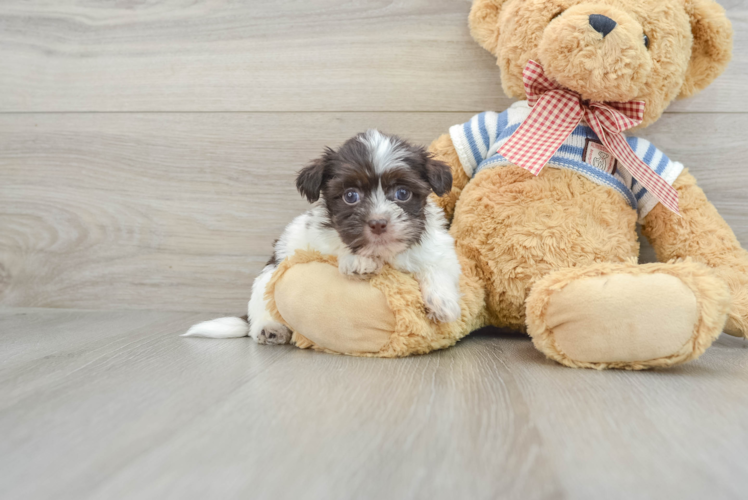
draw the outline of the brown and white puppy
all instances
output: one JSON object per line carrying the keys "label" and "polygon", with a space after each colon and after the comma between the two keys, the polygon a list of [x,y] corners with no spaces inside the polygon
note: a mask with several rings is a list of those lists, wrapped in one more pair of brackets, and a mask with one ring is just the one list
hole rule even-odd
{"label": "brown and white puppy", "polygon": [[278,263],[299,249],[311,249],[338,257],[340,272],[347,275],[365,275],[377,273],[385,262],[403,272],[412,273],[419,282],[429,317],[434,321],[449,322],[457,320],[460,315],[459,277],[461,270],[443,212],[428,198],[432,191],[440,197],[451,190],[452,179],[449,166],[432,158],[423,148],[414,146],[396,137],[370,130],[348,140],[337,150],[327,149],[323,155],[301,171],[297,178],[297,188],[313,205],[309,210],[292,221],[275,244],[273,256],[254,282],[248,308],[248,323],[238,318],[223,318],[194,325],[185,335],[225,338],[249,335],[259,343],[280,344],[289,342],[292,334],[285,326],[275,321],[267,310],[264,291]]}

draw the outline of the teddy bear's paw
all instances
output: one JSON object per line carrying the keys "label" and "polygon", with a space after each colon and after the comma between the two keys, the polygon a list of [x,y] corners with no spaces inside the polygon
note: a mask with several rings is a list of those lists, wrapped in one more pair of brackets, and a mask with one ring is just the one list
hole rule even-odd
{"label": "teddy bear's paw", "polygon": [[432,288],[423,289],[423,298],[427,311],[427,317],[433,321],[438,322],[447,323],[455,321],[459,319],[461,315],[461,310],[459,302],[459,295],[456,291],[436,290]]}
{"label": "teddy bear's paw", "polygon": [[252,328],[249,335],[259,344],[277,345],[290,343],[292,335],[292,331],[286,326],[274,321],[270,321],[258,326],[257,328]]}
{"label": "teddy bear's paw", "polygon": [[585,268],[570,268],[557,271],[536,282],[527,300],[527,316],[528,332],[537,348],[556,361],[572,367],[641,369],[671,366],[694,359],[703,353],[719,335],[726,320],[730,297],[727,285],[702,264],[691,262],[646,265],[601,263]]}
{"label": "teddy bear's paw", "polygon": [[363,256],[350,254],[340,257],[339,262],[339,270],[341,274],[352,276],[359,276],[363,277],[378,273],[382,267],[382,263],[374,259]]}

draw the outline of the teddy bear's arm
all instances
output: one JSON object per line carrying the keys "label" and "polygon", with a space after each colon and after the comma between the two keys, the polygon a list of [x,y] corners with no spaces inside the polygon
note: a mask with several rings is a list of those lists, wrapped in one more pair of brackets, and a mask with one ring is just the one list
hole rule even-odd
{"label": "teddy bear's arm", "polygon": [[729,285],[732,295],[732,303],[725,331],[738,336],[745,336],[748,332],[748,252],[742,248],[734,233],[715,208],[708,200],[692,175],[685,169],[673,184],[679,195],[680,217],[658,203],[644,219],[642,231],[654,248],[660,261],[665,262],[673,259],[690,257],[707,264]]}
{"label": "teddy bear's arm", "polygon": [[455,210],[455,206],[463,188],[466,186],[470,179],[462,166],[456,150],[449,133],[442,135],[434,141],[429,147],[429,151],[433,154],[435,158],[444,162],[450,166],[452,175],[452,188],[450,192],[441,197],[432,194],[433,200],[443,209],[447,218],[451,221]]}

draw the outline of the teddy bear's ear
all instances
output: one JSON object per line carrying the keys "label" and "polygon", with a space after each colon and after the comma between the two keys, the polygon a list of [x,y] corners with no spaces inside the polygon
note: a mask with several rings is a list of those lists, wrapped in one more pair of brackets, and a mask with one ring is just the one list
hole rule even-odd
{"label": "teddy bear's ear", "polygon": [[679,97],[690,97],[706,87],[718,76],[723,72],[731,58],[733,29],[723,8],[712,0],[686,0],[685,5],[690,21],[693,38],[692,52],[685,80]]}
{"label": "teddy bear's ear", "polygon": [[471,33],[474,39],[484,48],[495,55],[497,50],[499,33],[498,17],[502,6],[507,0],[474,0],[469,17],[469,24]]}

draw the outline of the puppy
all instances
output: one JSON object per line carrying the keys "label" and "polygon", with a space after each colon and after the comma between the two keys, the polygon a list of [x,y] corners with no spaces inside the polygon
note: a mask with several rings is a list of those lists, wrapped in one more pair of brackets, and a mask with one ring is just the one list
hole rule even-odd
{"label": "puppy", "polygon": [[394,136],[388,136],[376,130],[370,130],[346,141],[338,150],[326,149],[324,155],[299,172],[296,183],[298,191],[312,203],[311,209],[294,219],[275,243],[273,256],[254,282],[248,308],[248,321],[238,318],[223,318],[194,325],[185,335],[219,338],[249,336],[262,344],[284,344],[290,341],[292,332],[270,316],[264,296],[265,289],[278,264],[299,249],[311,249],[337,256],[341,274],[363,276],[377,274],[385,263],[403,272],[412,273],[419,283],[429,319],[441,322],[456,321],[460,316],[459,278],[461,270],[443,212],[429,197],[432,190],[439,197],[451,191],[452,179],[449,166],[435,159],[421,147],[414,146]]}

